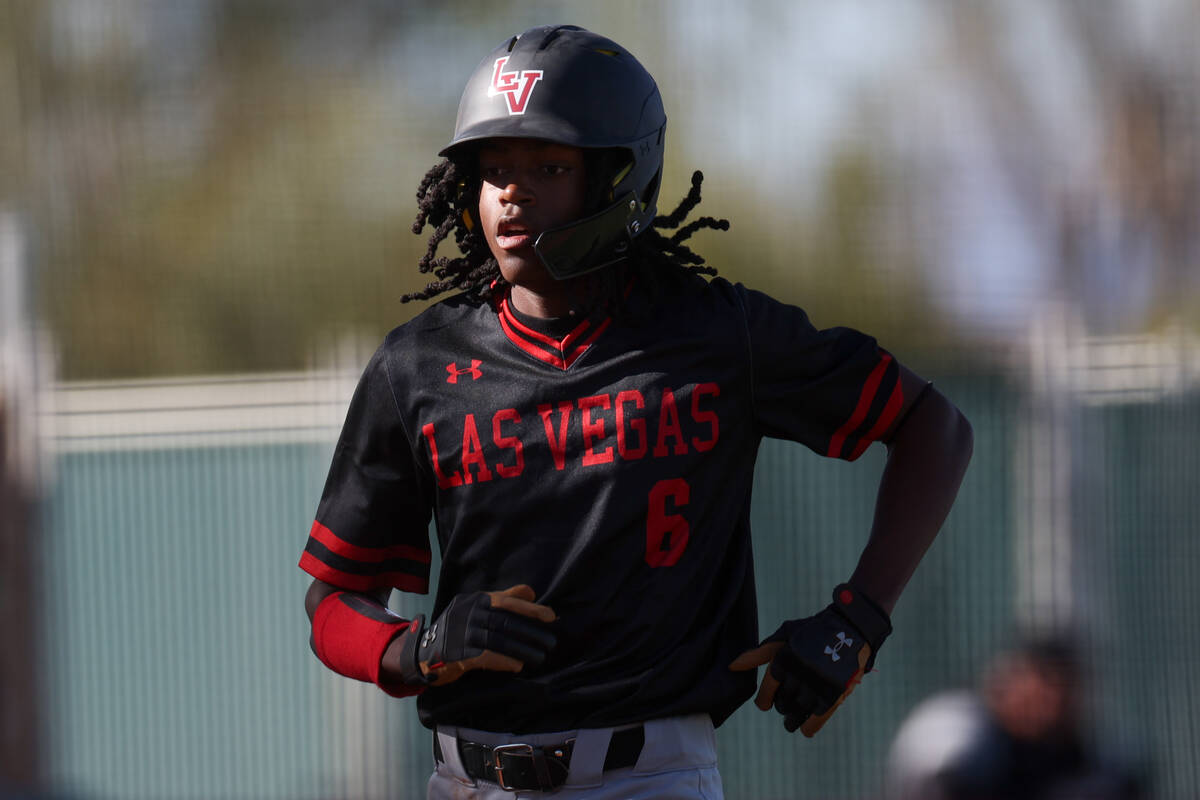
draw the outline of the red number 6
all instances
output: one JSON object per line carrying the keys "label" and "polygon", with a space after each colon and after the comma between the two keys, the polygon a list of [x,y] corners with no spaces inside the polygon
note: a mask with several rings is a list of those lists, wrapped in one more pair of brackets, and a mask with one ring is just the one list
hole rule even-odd
{"label": "red number 6", "polygon": [[677,478],[659,481],[650,489],[647,525],[646,563],[652,567],[671,566],[678,562],[687,545],[689,537],[689,522],[679,513],[667,513],[667,503],[671,502],[675,511],[689,503],[690,486],[684,479]]}

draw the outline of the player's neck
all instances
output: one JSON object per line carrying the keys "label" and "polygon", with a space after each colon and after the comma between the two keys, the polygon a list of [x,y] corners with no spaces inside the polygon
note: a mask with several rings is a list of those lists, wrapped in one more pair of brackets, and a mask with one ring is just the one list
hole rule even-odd
{"label": "player's neck", "polygon": [[568,316],[572,310],[571,299],[564,284],[559,286],[560,291],[546,292],[540,292],[532,288],[514,285],[510,288],[509,302],[520,313],[530,317],[541,318],[559,318]]}

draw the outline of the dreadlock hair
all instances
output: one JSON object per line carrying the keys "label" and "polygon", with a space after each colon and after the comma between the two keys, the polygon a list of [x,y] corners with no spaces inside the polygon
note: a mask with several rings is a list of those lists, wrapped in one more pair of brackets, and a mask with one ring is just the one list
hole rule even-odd
{"label": "dreadlock hair", "polygon": [[[419,272],[436,276],[423,290],[403,295],[401,301],[427,300],[449,291],[472,291],[487,299],[508,287],[474,217],[481,179],[462,161],[446,159],[430,168],[417,187],[418,212],[411,230],[418,235],[428,226],[433,229],[425,254],[418,261]],[[703,174],[698,170],[693,173],[689,192],[671,214],[655,216],[652,226],[633,239],[627,258],[613,267],[581,275],[592,311],[617,312],[631,269],[652,293],[657,293],[663,276],[672,270],[716,276],[717,271],[683,242],[700,229],[729,230],[729,221],[704,215],[684,225],[684,221],[700,202]],[[589,175],[609,175],[613,154],[609,151],[586,151]],[[592,197],[587,198],[588,208],[599,209],[605,201],[603,180],[589,179]],[[452,232],[461,257],[437,256],[438,247]]]}

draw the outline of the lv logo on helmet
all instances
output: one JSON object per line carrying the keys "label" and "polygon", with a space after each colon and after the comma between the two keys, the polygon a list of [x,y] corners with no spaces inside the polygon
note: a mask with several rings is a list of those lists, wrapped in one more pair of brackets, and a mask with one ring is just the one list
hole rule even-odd
{"label": "lv logo on helmet", "polygon": [[510,115],[523,115],[534,87],[543,76],[542,70],[529,70],[504,72],[503,68],[509,59],[505,56],[497,59],[494,63],[492,80],[488,90],[488,96],[493,97],[499,94],[505,95]]}

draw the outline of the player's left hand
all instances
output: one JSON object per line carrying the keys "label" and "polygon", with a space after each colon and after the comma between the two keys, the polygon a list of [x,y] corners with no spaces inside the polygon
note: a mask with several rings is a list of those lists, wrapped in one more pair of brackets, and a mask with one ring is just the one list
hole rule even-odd
{"label": "player's left hand", "polygon": [[886,613],[860,592],[846,583],[834,589],[834,602],[814,616],[785,622],[757,647],[743,653],[731,663],[730,670],[743,671],[769,664],[754,703],[764,712],[774,706],[784,717],[785,729],[792,733],[798,728],[809,738],[816,733],[872,667],[875,654],[892,630]]}
{"label": "player's left hand", "polygon": [[523,584],[501,591],[457,594],[436,621],[421,632],[420,643],[416,650],[416,660],[427,685],[440,686],[457,680],[467,672],[481,670],[517,673],[526,667],[541,665],[557,642],[550,625],[558,618],[551,607],[535,602],[535,592],[529,585]]}

